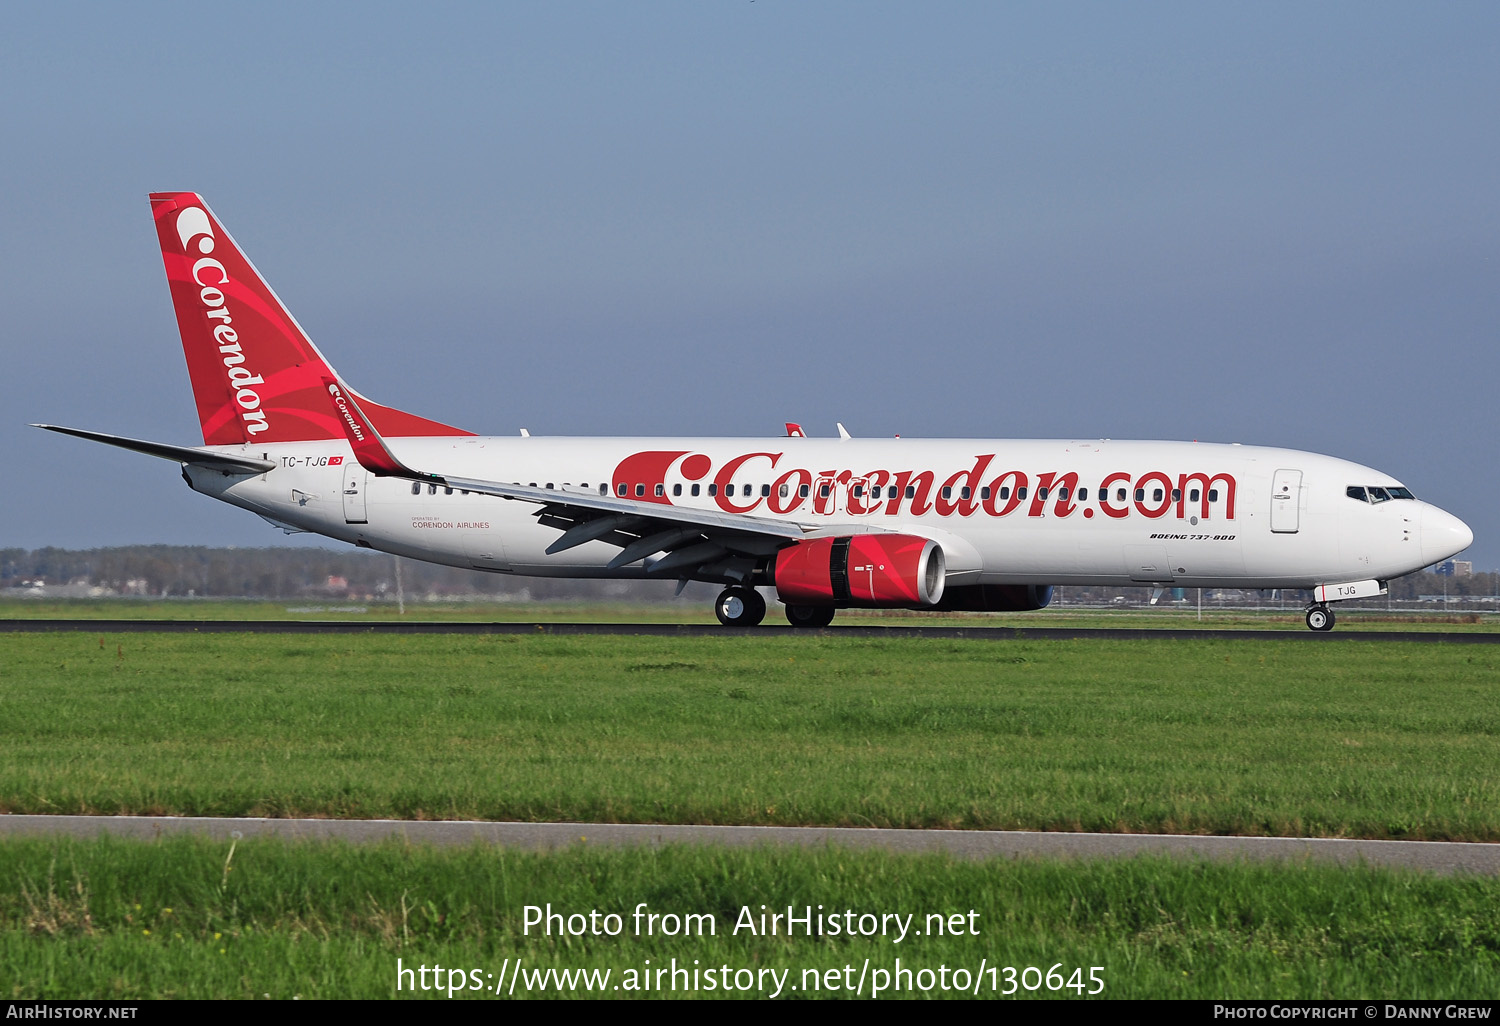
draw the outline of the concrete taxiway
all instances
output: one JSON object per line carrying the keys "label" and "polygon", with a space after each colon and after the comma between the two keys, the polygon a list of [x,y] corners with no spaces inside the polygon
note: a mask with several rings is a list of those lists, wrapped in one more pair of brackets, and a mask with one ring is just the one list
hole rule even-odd
{"label": "concrete taxiway", "polygon": [[911,853],[941,852],[969,859],[1048,857],[1086,859],[1156,855],[1215,860],[1313,861],[1415,869],[1437,874],[1500,875],[1500,844],[1351,839],[851,828],[504,822],[18,815],[0,815],[0,837],[35,836],[95,837],[105,835],[142,840],[185,834],[223,841],[256,837],[277,837],[289,840],[364,843],[390,840],[445,846],[480,843],[525,850],[555,850],[577,845],[614,847],[702,844],[736,847],[771,846],[813,848],[829,846]]}

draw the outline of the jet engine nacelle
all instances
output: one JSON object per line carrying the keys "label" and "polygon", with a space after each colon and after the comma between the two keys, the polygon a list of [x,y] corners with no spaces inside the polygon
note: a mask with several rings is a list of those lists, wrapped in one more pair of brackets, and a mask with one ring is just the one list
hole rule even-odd
{"label": "jet engine nacelle", "polygon": [[817,538],[796,543],[778,552],[774,566],[774,583],[780,600],[789,605],[891,607],[932,607],[943,598],[946,569],[942,548],[931,539],[899,534],[873,533],[841,537]]}
{"label": "jet engine nacelle", "polygon": [[963,611],[1012,612],[1037,610],[1047,606],[1052,599],[1053,587],[1045,585],[971,585],[950,588],[946,590],[937,608],[942,610]]}

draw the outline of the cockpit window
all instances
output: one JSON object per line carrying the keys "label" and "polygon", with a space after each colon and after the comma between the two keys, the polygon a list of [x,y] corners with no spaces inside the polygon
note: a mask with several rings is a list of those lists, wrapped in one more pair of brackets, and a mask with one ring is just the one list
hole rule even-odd
{"label": "cockpit window", "polygon": [[1373,503],[1380,503],[1394,499],[1415,500],[1415,496],[1409,489],[1399,486],[1346,486],[1346,496],[1352,499]]}

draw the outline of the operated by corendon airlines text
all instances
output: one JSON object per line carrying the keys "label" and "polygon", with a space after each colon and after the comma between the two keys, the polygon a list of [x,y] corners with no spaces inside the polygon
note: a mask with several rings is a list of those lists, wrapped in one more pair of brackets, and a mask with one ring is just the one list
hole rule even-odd
{"label": "operated by corendon airlines text", "polygon": [[[877,997],[888,994],[945,992],[1010,995],[1046,992],[1096,996],[1104,991],[1103,967],[1064,964],[1015,966],[994,964],[987,955],[970,964],[933,966],[896,958],[893,965],[865,958],[825,967],[787,968],[737,966],[720,959],[623,960],[618,966],[569,969],[536,965],[522,955],[485,968],[460,968],[396,961],[396,992],[444,992],[449,998],[464,992],[489,995],[578,992],[640,994],[715,992],[756,993],[774,998],[790,992],[834,992]],[[627,913],[555,911],[551,905],[524,905],[522,927],[526,937],[667,938],[856,938],[900,944],[914,937],[979,937],[981,913],[976,910],[935,913],[885,913],[814,906],[742,906],[736,916],[655,911],[643,902]]]}

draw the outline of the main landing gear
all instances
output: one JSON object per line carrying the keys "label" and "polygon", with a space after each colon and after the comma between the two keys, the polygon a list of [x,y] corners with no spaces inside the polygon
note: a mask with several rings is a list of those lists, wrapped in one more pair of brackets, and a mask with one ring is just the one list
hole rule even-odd
{"label": "main landing gear", "polygon": [[827,627],[835,616],[835,607],[831,606],[790,605],[785,606],[785,614],[788,621],[793,627],[817,629]]}
{"label": "main landing gear", "polygon": [[752,627],[758,625],[763,620],[766,610],[765,600],[752,588],[731,587],[725,589],[718,597],[715,604],[715,613],[722,625],[734,627]]}
{"label": "main landing gear", "polygon": [[1335,624],[1335,615],[1325,604],[1315,604],[1306,611],[1306,622],[1309,629],[1322,632],[1331,631]]}

